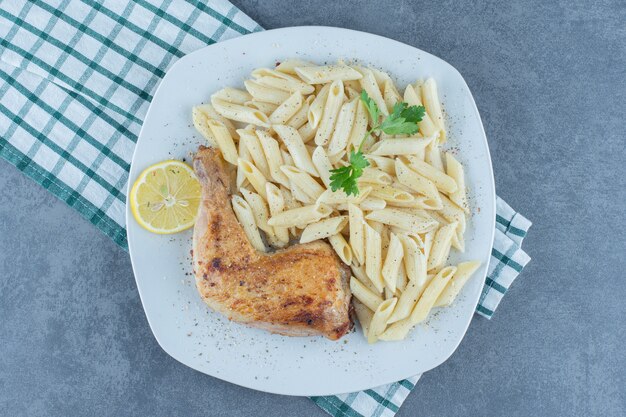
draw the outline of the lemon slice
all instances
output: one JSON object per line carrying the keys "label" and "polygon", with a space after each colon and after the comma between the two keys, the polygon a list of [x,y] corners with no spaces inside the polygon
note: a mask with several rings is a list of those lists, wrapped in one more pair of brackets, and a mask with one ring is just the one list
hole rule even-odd
{"label": "lemon slice", "polygon": [[174,160],[167,160],[155,164],[149,167],[142,172],[134,183],[129,196],[129,203],[135,219],[145,229],[158,234],[170,234],[185,230],[193,226],[200,202],[201,186],[191,167],[182,162]]}

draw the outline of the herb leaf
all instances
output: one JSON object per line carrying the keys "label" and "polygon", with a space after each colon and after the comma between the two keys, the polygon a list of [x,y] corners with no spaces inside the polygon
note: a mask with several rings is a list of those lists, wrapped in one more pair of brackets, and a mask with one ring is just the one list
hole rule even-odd
{"label": "herb leaf", "polygon": [[374,126],[378,123],[379,117],[379,109],[374,100],[369,97],[368,93],[364,89],[361,92],[360,98],[367,110],[370,116],[372,121],[372,125]]}
{"label": "herb leaf", "polygon": [[405,102],[395,104],[391,113],[379,124],[380,111],[376,103],[369,96],[365,90],[361,91],[360,99],[370,115],[372,128],[366,133],[357,149],[350,152],[349,165],[335,169],[330,170],[330,186],[333,192],[342,189],[348,195],[359,195],[357,179],[362,175],[364,168],[370,165],[362,153],[361,148],[366,138],[375,132],[383,132],[390,135],[409,134],[417,133],[419,129],[417,123],[422,120],[425,114],[425,108],[422,106],[409,106]]}
{"label": "herb leaf", "polygon": [[348,195],[358,195],[359,191],[357,182],[358,178],[363,174],[363,169],[370,165],[360,150],[358,151],[351,151],[349,159],[350,165],[331,170],[330,183],[332,191],[336,191],[341,188]]}

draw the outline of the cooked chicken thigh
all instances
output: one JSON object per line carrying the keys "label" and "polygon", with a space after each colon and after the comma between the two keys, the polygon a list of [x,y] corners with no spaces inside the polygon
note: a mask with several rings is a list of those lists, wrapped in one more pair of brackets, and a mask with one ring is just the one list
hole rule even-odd
{"label": "cooked chicken thigh", "polygon": [[326,242],[318,241],[305,244],[299,244],[271,253],[261,253],[253,248],[236,218],[230,204],[231,180],[224,162],[218,150],[201,146],[194,160],[194,169],[202,185],[202,199],[194,230],[193,241],[194,268],[197,287],[203,300],[213,309],[238,322],[288,336],[322,335],[332,340],[338,339],[353,327],[350,312],[349,269],[345,266]]}

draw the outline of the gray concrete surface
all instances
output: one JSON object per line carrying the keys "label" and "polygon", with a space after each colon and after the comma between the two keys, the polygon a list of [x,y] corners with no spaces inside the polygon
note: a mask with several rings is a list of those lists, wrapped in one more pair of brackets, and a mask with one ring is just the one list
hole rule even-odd
{"label": "gray concrete surface", "polygon": [[[490,142],[498,193],[535,223],[524,245],[533,259],[490,322],[476,317],[458,351],[444,364],[424,376],[397,416],[626,416],[625,294],[626,210],[626,119],[626,3],[620,0],[605,2],[563,1],[558,2],[448,1],[428,2],[398,1],[347,2],[241,1],[234,2],[266,28],[299,25],[332,25],[373,32],[422,48],[450,62],[464,75],[477,101]],[[160,349],[151,334],[139,301],[127,254],[80,217],[5,162],[0,162],[0,416],[150,415],[155,416],[317,416],[326,415],[306,398],[283,397],[247,390],[201,374],[177,363]]]}

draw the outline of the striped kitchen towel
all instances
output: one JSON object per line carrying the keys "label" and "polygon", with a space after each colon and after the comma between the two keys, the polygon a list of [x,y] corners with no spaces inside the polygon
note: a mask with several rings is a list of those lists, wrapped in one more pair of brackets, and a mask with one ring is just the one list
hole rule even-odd
{"label": "striped kitchen towel", "polygon": [[[12,0],[0,3],[0,155],[76,210],[123,248],[127,249],[124,214],[129,166],[141,124],[157,86],[169,67],[179,58],[204,46],[226,39],[263,29],[226,0],[142,0],[124,1],[52,0],[42,1]],[[488,277],[476,312],[490,318],[505,292],[530,259],[520,246],[531,223],[498,198],[496,235]],[[313,401],[333,416],[393,416],[418,380],[418,376],[410,379],[360,392],[337,396],[314,397]]]}

